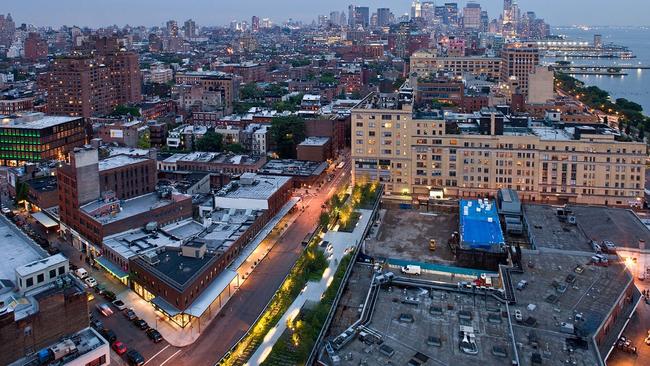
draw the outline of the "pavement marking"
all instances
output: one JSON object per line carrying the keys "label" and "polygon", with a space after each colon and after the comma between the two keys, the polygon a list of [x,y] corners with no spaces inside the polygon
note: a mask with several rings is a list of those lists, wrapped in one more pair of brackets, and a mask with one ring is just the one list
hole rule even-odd
{"label": "pavement marking", "polygon": [[156,357],[161,353],[171,346],[171,345],[167,344],[169,345],[166,346],[157,353],[151,357],[143,364],[145,365],[150,362],[150,361]]}
{"label": "pavement marking", "polygon": [[164,365],[179,353],[183,350],[180,349],[172,355],[160,364],[159,366],[163,366]]}

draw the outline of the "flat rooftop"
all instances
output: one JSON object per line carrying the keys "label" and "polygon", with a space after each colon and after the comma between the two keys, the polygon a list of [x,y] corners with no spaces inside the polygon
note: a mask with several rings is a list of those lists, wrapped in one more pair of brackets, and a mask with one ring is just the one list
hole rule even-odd
{"label": "flat rooftop", "polygon": [[99,166],[99,171],[104,171],[135,164],[141,163],[146,161],[150,159],[128,156],[130,155],[116,155],[99,161],[98,168]]}
{"label": "flat rooftop", "polygon": [[402,110],[402,102],[398,93],[372,93],[364,99],[358,104],[353,108],[356,110]]}
{"label": "flat rooftop", "polygon": [[327,137],[307,137],[304,141],[299,144],[299,146],[323,146],[327,144],[331,138]]}
{"label": "flat rooftop", "polygon": [[198,238],[207,245],[208,250],[216,252],[224,252],[238,239],[246,232],[261,215],[262,211],[256,210],[232,209],[217,209],[211,213],[212,224],[199,234]]}
{"label": "flat rooftop", "polygon": [[120,209],[113,214],[107,214],[100,216],[90,216],[90,214],[101,207],[106,204],[102,201],[95,201],[87,204],[81,207],[82,211],[89,215],[92,219],[101,223],[106,224],[122,220],[162,207],[173,204],[186,198],[189,199],[192,197],[186,195],[173,193],[171,199],[168,199],[159,197],[157,192],[146,194],[124,201],[120,201]]}
{"label": "flat rooftop", "polygon": [[0,252],[5,254],[0,256],[0,279],[4,279],[15,280],[15,269],[26,264],[42,259],[46,257],[46,253],[35,243],[22,232],[18,229],[3,216],[0,219]]}
{"label": "flat rooftop", "polygon": [[[67,337],[75,345],[77,352],[69,355],[64,358],[65,362],[60,364],[72,364],[79,358],[101,347],[105,347],[107,352],[110,353],[106,340],[93,329],[89,327]],[[37,351],[33,355],[20,359],[11,364],[11,366],[38,365],[39,363],[39,357]],[[56,344],[52,344],[47,346],[50,347]],[[52,364],[58,364],[53,362]]]}
{"label": "flat rooftop", "polygon": [[461,247],[474,249],[489,250],[499,250],[506,243],[502,232],[496,205],[494,201],[478,199],[480,200],[460,200],[460,231]]}
{"label": "flat rooftop", "polygon": [[57,176],[46,176],[38,178],[27,180],[25,183],[29,185],[33,189],[40,192],[48,192],[57,190]]}
{"label": "flat rooftop", "polygon": [[136,229],[107,237],[103,240],[103,245],[127,260],[137,255],[163,247],[178,247],[182,244],[181,240],[161,231],[157,231],[152,233],[141,229]]}
{"label": "flat rooftop", "polygon": [[204,268],[210,265],[215,257],[213,253],[207,253],[201,258],[182,256],[180,248],[165,248],[165,250],[157,255],[159,262],[153,265],[148,263],[142,258],[135,259],[141,264],[145,264],[146,268],[149,268],[158,278],[162,279],[171,284],[178,289],[182,291],[192,277],[203,272]]}
{"label": "flat rooftop", "polygon": [[281,176],[259,175],[254,174],[252,181],[248,185],[244,180],[234,181],[231,182],[216,194],[217,197],[233,198],[263,200],[269,199],[273,194],[291,179],[291,177]]}
{"label": "flat rooftop", "polygon": [[180,156],[174,155],[164,162],[185,161],[222,164],[241,165],[252,165],[258,162],[262,157],[252,155],[248,155],[225,153],[199,152],[194,152]]}
{"label": "flat rooftop", "polygon": [[[633,279],[622,263],[611,258],[609,267],[596,266],[589,264],[592,253],[588,252],[553,251],[544,248],[539,251],[523,251],[524,273],[511,273],[511,281],[514,287],[521,280],[527,281],[528,285],[522,290],[516,290],[516,304],[510,306],[512,324],[516,340],[523,345],[520,349],[520,359],[529,364],[533,353],[540,353],[544,359],[543,364],[562,365],[569,359],[585,365],[600,365],[599,358],[605,356],[606,350],[612,345],[633,307],[631,303],[626,302],[617,318],[609,324],[610,329],[606,340],[600,345],[593,344],[593,336],[607,318],[611,310],[618,304],[624,291]],[[566,340],[574,336],[570,334],[562,333],[561,322],[572,323],[576,329],[576,334],[584,337],[589,342],[588,349],[576,348],[572,354],[566,353]],[[531,326],[514,318],[514,311],[520,311],[524,320],[530,317],[534,318],[536,326]],[[534,349],[530,337],[537,338],[536,343],[543,347]],[[596,345],[600,349],[601,357],[596,352]]]}
{"label": "flat rooftop", "polygon": [[27,113],[29,114],[24,114],[17,117],[0,116],[0,128],[32,129],[43,129],[81,119],[81,117],[52,116],[39,113]]}
{"label": "flat rooftop", "polygon": [[639,249],[639,239],[650,243],[650,230],[633,211],[627,209],[596,206],[585,206],[571,205],[565,206],[577,220],[575,225],[560,221],[556,213],[559,206],[541,205],[533,205],[527,204],[523,205],[524,217],[527,222],[531,244],[538,248],[543,247],[561,249],[592,251],[590,244],[591,239],[601,244],[602,241],[611,241],[618,247]]}
{"label": "flat rooftop", "polygon": [[323,162],[306,161],[289,159],[282,160],[270,160],[257,171],[261,174],[295,176],[307,177],[314,175],[318,176],[324,172],[327,168],[327,163]]}

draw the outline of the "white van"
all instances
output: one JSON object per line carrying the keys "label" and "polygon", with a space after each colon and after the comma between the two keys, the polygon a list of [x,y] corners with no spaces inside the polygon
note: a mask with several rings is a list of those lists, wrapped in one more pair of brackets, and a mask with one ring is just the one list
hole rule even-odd
{"label": "white van", "polygon": [[75,274],[79,279],[83,280],[89,276],[88,272],[83,268],[79,268],[75,270]]}
{"label": "white van", "polygon": [[420,266],[412,265],[408,265],[403,267],[402,266],[401,272],[406,274],[419,275],[421,274],[421,268]]}

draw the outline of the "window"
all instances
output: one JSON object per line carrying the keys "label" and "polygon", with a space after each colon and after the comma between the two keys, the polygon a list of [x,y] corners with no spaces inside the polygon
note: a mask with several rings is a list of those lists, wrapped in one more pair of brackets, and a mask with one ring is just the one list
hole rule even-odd
{"label": "window", "polygon": [[85,364],[87,365],[84,366],[100,366],[106,364],[106,355],[101,355],[100,357]]}
{"label": "window", "polygon": [[49,271],[49,278],[51,279],[55,277],[56,277],[56,271],[57,270],[53,269]]}
{"label": "window", "polygon": [[34,282],[33,283],[33,278],[31,277],[26,279],[26,287],[30,287],[33,286]]}

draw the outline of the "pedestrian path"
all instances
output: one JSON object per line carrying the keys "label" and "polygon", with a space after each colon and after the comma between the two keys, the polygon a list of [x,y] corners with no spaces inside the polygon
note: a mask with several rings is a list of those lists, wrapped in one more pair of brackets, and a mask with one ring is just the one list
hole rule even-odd
{"label": "pedestrian path", "polygon": [[322,296],[332,282],[341,260],[350,250],[355,248],[361,242],[363,233],[370,222],[372,210],[358,210],[361,214],[358,224],[352,233],[330,231],[325,234],[323,240],[330,242],[332,245],[332,255],[329,260],[329,265],[325,270],[321,279],[317,282],[309,282],[304,290],[300,293],[281,318],[275,327],[268,332],[263,341],[246,364],[250,366],[260,364],[267,358],[276,342],[286,330],[288,321],[294,319],[307,301],[320,301]]}

